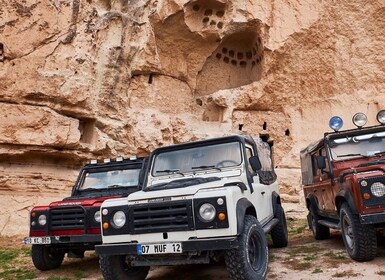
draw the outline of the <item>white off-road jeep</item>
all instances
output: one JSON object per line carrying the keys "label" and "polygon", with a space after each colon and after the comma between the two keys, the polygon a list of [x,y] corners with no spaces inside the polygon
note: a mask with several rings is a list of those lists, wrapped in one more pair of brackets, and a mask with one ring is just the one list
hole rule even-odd
{"label": "white off-road jeep", "polygon": [[268,263],[268,248],[265,234],[270,233],[274,246],[283,247],[287,245],[288,239],[285,215],[280,200],[276,175],[273,168],[270,145],[258,138],[255,142],[251,137],[242,135],[225,137],[158,148],[150,155],[145,182],[142,191],[134,193],[126,198],[106,200],[101,206],[102,220],[102,234],[103,244],[96,246],[96,251],[100,256],[100,266],[105,279],[145,279],[151,265],[171,265],[209,263],[210,259],[224,255],[225,262],[232,279],[265,279]]}

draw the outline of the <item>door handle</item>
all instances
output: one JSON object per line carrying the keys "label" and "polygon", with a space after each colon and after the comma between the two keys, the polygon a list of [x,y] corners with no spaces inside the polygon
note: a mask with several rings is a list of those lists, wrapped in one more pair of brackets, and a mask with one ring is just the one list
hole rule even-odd
{"label": "door handle", "polygon": [[262,195],[266,194],[265,193],[265,191],[261,192]]}
{"label": "door handle", "polygon": [[326,189],[322,189],[323,192],[327,190]]}

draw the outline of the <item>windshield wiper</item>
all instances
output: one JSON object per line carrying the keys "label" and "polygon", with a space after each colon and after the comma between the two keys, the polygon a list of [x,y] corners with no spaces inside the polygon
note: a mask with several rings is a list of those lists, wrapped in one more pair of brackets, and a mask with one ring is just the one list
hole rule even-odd
{"label": "windshield wiper", "polygon": [[195,166],[190,168],[193,169],[215,169],[221,171],[222,171],[221,168],[217,167],[213,165],[203,165],[199,166]]}
{"label": "windshield wiper", "polygon": [[180,173],[180,169],[167,169],[163,170],[157,170],[156,173],[166,173],[171,174],[169,173],[174,174],[179,174],[183,176],[183,177],[185,176],[181,171]]}
{"label": "windshield wiper", "polygon": [[122,185],[114,184],[116,185],[111,185],[107,187],[108,189],[113,188],[123,188],[128,187],[130,186]]}
{"label": "windshield wiper", "polygon": [[357,156],[360,156],[366,158],[368,158],[368,156],[358,153],[351,153],[349,154],[337,155],[338,159],[340,157]]}

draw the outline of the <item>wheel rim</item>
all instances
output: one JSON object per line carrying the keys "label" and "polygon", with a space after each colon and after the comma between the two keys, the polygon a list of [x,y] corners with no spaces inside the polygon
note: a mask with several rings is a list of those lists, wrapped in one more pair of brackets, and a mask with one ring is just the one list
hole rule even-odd
{"label": "wheel rim", "polygon": [[351,222],[348,216],[344,214],[342,222],[343,232],[346,244],[351,249],[353,249],[354,245],[354,241],[353,230]]}
{"label": "wheel rim", "polygon": [[258,272],[261,268],[263,263],[262,260],[263,256],[262,243],[258,234],[255,233],[250,236],[248,244],[248,258],[250,265],[254,271]]}

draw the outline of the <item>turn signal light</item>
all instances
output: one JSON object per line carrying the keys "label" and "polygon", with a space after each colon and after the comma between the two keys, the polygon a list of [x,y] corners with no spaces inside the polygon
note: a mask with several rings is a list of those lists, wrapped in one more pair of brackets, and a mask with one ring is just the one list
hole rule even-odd
{"label": "turn signal light", "polygon": [[109,228],[109,224],[106,222],[104,223],[103,224],[103,229],[108,229]]}
{"label": "turn signal light", "polygon": [[32,212],[31,214],[31,218],[32,216],[33,218],[36,217],[36,212]]}
{"label": "turn signal light", "polygon": [[226,217],[227,216],[223,213],[219,213],[218,215],[218,219],[221,221],[224,221]]}
{"label": "turn signal light", "polygon": [[364,193],[363,195],[364,199],[370,199],[370,194],[368,193]]}

